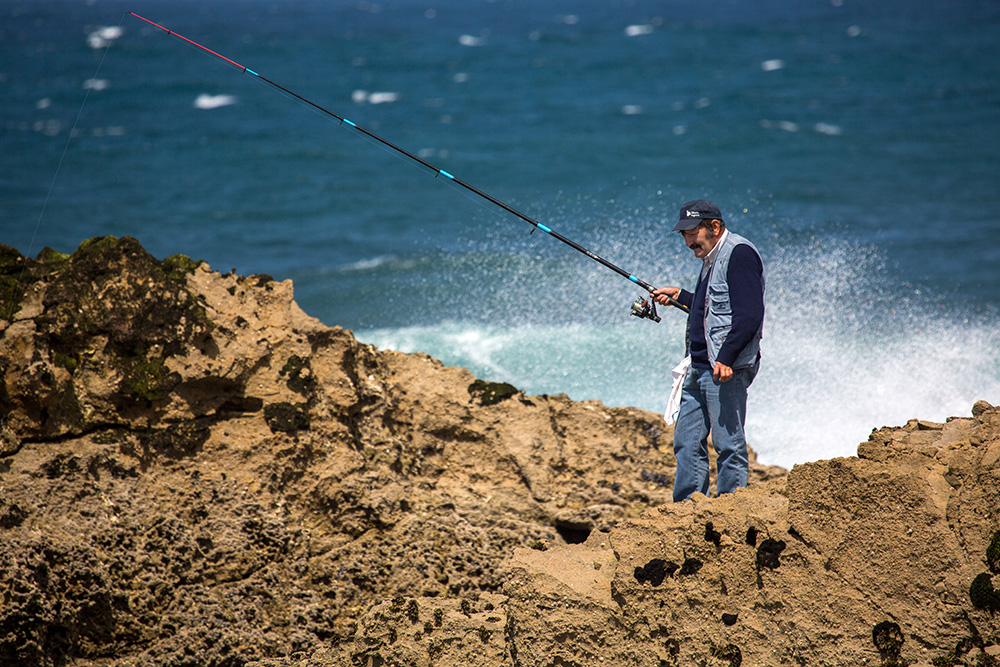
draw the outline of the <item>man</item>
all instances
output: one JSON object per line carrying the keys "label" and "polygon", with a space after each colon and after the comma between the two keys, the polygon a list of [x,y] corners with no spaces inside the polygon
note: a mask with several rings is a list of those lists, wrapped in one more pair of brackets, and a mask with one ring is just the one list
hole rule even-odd
{"label": "man", "polygon": [[675,503],[686,499],[696,492],[709,495],[708,434],[717,453],[717,491],[719,495],[746,486],[749,472],[748,454],[744,431],[747,391],[758,371],[764,312],[764,278],[762,261],[756,249],[748,240],[727,230],[720,211],[714,203],[704,199],[684,203],[680,210],[680,220],[672,229],[681,233],[686,245],[704,262],[694,293],[675,287],[661,287],[651,293],[655,301],[666,306],[671,298],[689,308],[686,344],[691,366],[683,380],[679,410],[674,432],[674,447],[677,465],[673,496]]}

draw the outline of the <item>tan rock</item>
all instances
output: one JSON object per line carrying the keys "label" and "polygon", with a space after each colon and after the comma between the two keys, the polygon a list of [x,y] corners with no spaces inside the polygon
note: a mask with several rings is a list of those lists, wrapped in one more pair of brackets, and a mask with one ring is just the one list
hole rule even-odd
{"label": "tan rock", "polygon": [[854,456],[798,465],[790,472],[752,462],[750,487],[720,498],[670,503],[674,469],[670,430],[658,414],[553,396],[527,396],[512,386],[487,383],[429,357],[379,350],[308,316],[295,304],[291,282],[218,273],[180,256],[156,261],[133,238],[86,241],[70,258],[49,252],[28,261],[3,246],[1,267],[25,267],[22,291],[4,302],[13,317],[0,323],[0,663],[33,666],[218,665],[600,665],[956,664],[994,660],[999,618],[970,600],[970,586],[986,569],[985,551],[1000,523],[1000,410],[980,401],[970,417],[878,429]]}

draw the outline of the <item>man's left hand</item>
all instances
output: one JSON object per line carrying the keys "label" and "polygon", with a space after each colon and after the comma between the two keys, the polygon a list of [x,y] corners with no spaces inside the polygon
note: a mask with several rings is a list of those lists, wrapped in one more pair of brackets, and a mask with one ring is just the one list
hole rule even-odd
{"label": "man's left hand", "polygon": [[719,362],[716,362],[713,372],[713,378],[720,382],[727,382],[732,378],[733,374],[732,368]]}

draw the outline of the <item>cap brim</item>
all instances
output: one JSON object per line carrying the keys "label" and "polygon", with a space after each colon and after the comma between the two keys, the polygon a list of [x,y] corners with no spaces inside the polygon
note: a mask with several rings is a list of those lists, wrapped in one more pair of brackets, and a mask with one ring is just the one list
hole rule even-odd
{"label": "cap brim", "polygon": [[678,221],[673,228],[673,231],[685,231],[693,229],[700,225],[704,220],[700,218],[686,218]]}

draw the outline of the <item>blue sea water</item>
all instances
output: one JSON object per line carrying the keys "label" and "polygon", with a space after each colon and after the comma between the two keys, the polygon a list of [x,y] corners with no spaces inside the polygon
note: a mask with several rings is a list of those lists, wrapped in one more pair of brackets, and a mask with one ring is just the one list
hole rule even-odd
{"label": "blue sea water", "polygon": [[531,394],[558,394],[662,411],[671,369],[683,354],[683,314],[660,308],[661,324],[629,317],[629,305],[644,292],[617,274],[471,193],[235,67],[128,14],[134,12],[189,38],[350,120],[526,214],[651,284],[692,287],[699,264],[670,229],[681,202],[706,196],[720,204],[730,228],[754,240],[766,261],[768,289],[763,368],[750,395],[748,432],[762,461],[782,465],[851,454],[874,427],[967,414],[977,398],[1000,404],[1000,6],[990,0],[552,0],[333,0],[0,0],[0,241],[33,256],[46,246],[68,253],[92,235],[135,236],[158,258],[181,252],[221,269],[291,279],[304,311],[380,347],[426,352],[487,379],[511,383]]}

